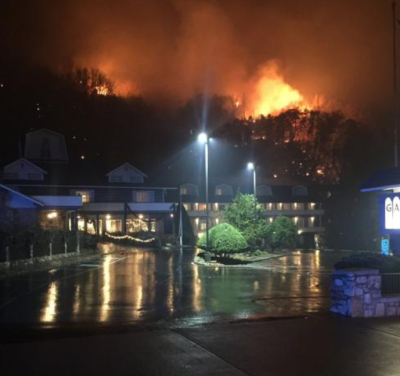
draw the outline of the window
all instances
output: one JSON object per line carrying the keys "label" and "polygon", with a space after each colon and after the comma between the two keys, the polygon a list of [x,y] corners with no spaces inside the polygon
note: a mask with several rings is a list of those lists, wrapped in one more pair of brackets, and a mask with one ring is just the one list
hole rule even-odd
{"label": "window", "polygon": [[199,203],[198,206],[198,210],[201,211],[206,211],[206,204],[204,203]]}
{"label": "window", "polygon": [[129,181],[135,183],[139,183],[143,182],[143,178],[139,176],[131,175],[129,177]]}
{"label": "window", "polygon": [[31,180],[43,180],[43,175],[39,173],[28,173],[27,176],[28,179]]}
{"label": "window", "polygon": [[256,192],[258,197],[259,196],[272,196],[272,191],[271,187],[267,186],[258,186]]}
{"label": "window", "polygon": [[231,186],[224,184],[216,186],[215,194],[219,196],[231,196],[233,195],[233,191]]}
{"label": "window", "polygon": [[302,186],[297,186],[293,188],[292,193],[293,196],[306,196],[308,195],[308,191],[306,187]]}
{"label": "window", "polygon": [[106,231],[110,233],[121,232],[122,232],[122,222],[121,220],[117,220],[107,219],[106,222]]}
{"label": "window", "polygon": [[303,210],[304,206],[303,203],[293,203],[292,205],[292,209],[295,210]]}
{"label": "window", "polygon": [[192,205],[189,203],[184,203],[183,205],[186,210],[187,211],[193,210],[191,209]]}
{"label": "window", "polygon": [[308,209],[311,210],[315,210],[316,208],[316,204],[314,203],[309,203],[308,205]]}
{"label": "window", "polygon": [[183,195],[198,195],[198,188],[196,185],[192,184],[185,184],[180,187],[180,193]]}
{"label": "window", "polygon": [[126,224],[126,228],[128,233],[147,232],[149,231],[149,224],[150,226],[150,231],[155,233],[156,229],[156,220],[148,221],[147,217],[146,220],[138,218],[134,218],[136,219],[127,219]]}
{"label": "window", "polygon": [[121,182],[123,181],[123,177],[121,176],[110,176],[109,179],[110,182]]}
{"label": "window", "polygon": [[142,203],[153,202],[155,201],[154,192],[155,191],[133,191],[133,201],[135,202]]}
{"label": "window", "polygon": [[305,219],[302,217],[298,217],[297,223],[297,227],[300,228],[304,228],[305,226]]}
{"label": "window", "polygon": [[289,203],[283,203],[283,210],[291,210],[291,204]]}
{"label": "window", "polygon": [[207,222],[201,222],[199,228],[200,231],[206,231],[207,224],[205,223]]}
{"label": "window", "polygon": [[12,173],[8,172],[7,174],[7,172],[4,174],[4,178],[7,179],[13,180],[14,179],[19,179],[19,174],[17,173]]}
{"label": "window", "polygon": [[268,210],[275,210],[275,204],[273,203],[266,203],[265,205],[265,209]]}
{"label": "window", "polygon": [[75,195],[77,196],[81,196],[82,198],[82,203],[89,203],[93,201],[93,192],[91,191],[81,190],[79,191],[75,191]]}

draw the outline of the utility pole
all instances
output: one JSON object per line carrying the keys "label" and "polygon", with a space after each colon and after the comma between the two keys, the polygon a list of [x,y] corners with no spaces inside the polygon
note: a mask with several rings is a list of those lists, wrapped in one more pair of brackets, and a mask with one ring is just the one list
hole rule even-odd
{"label": "utility pole", "polygon": [[180,210],[179,215],[179,240],[180,246],[182,249],[183,245],[183,224],[182,219],[183,221],[182,214],[182,201],[181,186],[179,186],[179,206]]}
{"label": "utility pole", "polygon": [[393,22],[393,94],[394,128],[394,163],[395,167],[398,167],[398,115],[397,92],[397,46],[396,13],[396,7],[397,5],[395,0],[392,4]]}

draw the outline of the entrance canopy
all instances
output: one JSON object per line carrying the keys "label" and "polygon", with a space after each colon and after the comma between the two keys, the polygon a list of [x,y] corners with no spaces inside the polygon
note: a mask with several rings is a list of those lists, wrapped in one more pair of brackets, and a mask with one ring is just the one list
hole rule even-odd
{"label": "entrance canopy", "polygon": [[79,209],[83,207],[82,200],[82,196],[31,196],[36,200],[43,204],[43,209],[55,209],[70,210]]}
{"label": "entrance canopy", "polygon": [[361,187],[361,192],[372,192],[385,190],[389,190],[400,189],[400,168],[390,168],[392,169],[380,170],[371,175]]}

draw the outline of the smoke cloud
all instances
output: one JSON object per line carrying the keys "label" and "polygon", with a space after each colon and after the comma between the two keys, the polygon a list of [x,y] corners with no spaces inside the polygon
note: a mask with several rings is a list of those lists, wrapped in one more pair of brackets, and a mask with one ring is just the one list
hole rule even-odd
{"label": "smoke cloud", "polygon": [[62,70],[69,66],[93,67],[101,70],[114,81],[117,95],[139,94],[150,100],[172,104],[179,104],[198,93],[230,95],[251,106],[260,77],[260,72],[269,72],[300,94],[308,104],[317,96],[323,96],[326,100],[369,107],[386,108],[390,100],[391,90],[391,1],[359,0],[339,0],[335,1],[313,0],[298,1],[292,0],[267,1],[263,0],[121,0],[112,2],[107,0],[34,0],[27,2],[7,0],[0,16],[1,42],[5,56],[18,55],[26,59],[45,64],[56,70]]}

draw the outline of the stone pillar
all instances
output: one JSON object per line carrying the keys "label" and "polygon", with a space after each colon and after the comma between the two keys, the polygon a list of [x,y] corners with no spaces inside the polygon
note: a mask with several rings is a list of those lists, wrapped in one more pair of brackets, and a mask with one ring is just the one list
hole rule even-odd
{"label": "stone pillar", "polygon": [[331,311],[345,316],[356,317],[364,317],[383,316],[385,308],[381,301],[381,277],[378,270],[371,269],[367,270],[356,270],[352,271],[340,270],[335,271],[332,275],[331,292]]}

